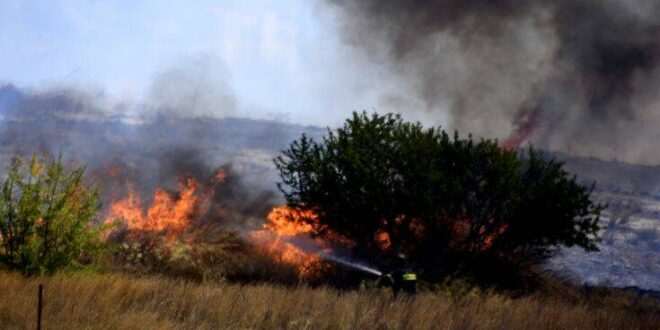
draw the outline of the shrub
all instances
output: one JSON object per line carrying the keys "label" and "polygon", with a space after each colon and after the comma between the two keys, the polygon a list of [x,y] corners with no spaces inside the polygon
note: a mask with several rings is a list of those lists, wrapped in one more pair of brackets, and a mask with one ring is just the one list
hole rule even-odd
{"label": "shrub", "polygon": [[487,276],[513,277],[520,269],[542,263],[560,246],[578,246],[591,251],[597,248],[600,213],[603,206],[592,203],[590,197],[593,187],[584,187],[563,169],[562,164],[545,158],[531,147],[526,153],[502,148],[496,140],[475,140],[470,136],[462,138],[456,133],[452,138],[441,128],[424,128],[421,124],[404,122],[399,115],[355,113],[341,128],[331,131],[318,143],[304,135],[295,141],[274,160],[281,177],[279,187],[291,207],[312,210],[318,214],[318,220],[308,219],[320,236],[342,235],[353,241],[353,252],[384,265],[403,252],[414,265],[431,277],[449,272],[468,270],[474,275],[482,275],[487,268]]}
{"label": "shrub", "polygon": [[99,228],[94,229],[91,224],[99,207],[97,190],[84,182],[84,168],[66,169],[60,159],[51,160],[34,156],[29,162],[17,157],[8,168],[8,172],[0,191],[0,263],[8,268],[21,271],[26,274],[38,274],[51,273],[64,267],[78,265],[82,258],[88,257],[100,248]]}

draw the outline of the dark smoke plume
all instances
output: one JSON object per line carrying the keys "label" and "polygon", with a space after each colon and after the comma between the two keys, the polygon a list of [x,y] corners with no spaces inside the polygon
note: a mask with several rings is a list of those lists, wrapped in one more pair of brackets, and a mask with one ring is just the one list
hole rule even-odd
{"label": "dark smoke plume", "polygon": [[660,83],[660,2],[648,0],[560,0],[554,1],[472,0],[326,0],[338,11],[345,40],[363,51],[375,61],[384,63],[400,78],[402,94],[412,93],[428,113],[449,113],[449,127],[483,136],[500,138],[503,143],[512,147],[528,142],[544,148],[603,158],[655,164],[660,163],[656,142],[660,136],[660,99],[656,93]]}

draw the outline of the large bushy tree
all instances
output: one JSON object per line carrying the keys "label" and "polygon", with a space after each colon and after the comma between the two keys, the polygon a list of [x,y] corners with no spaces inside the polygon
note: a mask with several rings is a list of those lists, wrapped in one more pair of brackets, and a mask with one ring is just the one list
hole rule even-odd
{"label": "large bushy tree", "polygon": [[455,270],[473,261],[483,264],[482,260],[496,260],[518,266],[536,264],[544,261],[560,246],[578,246],[588,250],[596,250],[599,217],[602,207],[590,200],[592,188],[583,186],[557,162],[532,149],[525,152],[501,148],[495,140],[475,140],[471,137],[451,136],[439,128],[424,128],[421,124],[406,122],[398,115],[355,113],[341,128],[329,131],[319,142],[304,135],[295,141],[274,160],[281,177],[279,186],[291,207],[314,210],[321,220],[316,224],[319,236],[334,237],[338,234],[352,240],[355,253],[379,261],[400,253],[407,255],[417,266],[432,273],[449,268]]}
{"label": "large bushy tree", "polygon": [[0,266],[21,271],[27,274],[38,274],[51,273],[59,269],[75,264],[84,254],[93,252],[99,245],[99,232],[91,224],[99,207],[98,195],[95,189],[84,183],[84,168],[67,169],[59,159],[48,159],[33,156],[31,160],[16,158],[8,169],[0,193]]}

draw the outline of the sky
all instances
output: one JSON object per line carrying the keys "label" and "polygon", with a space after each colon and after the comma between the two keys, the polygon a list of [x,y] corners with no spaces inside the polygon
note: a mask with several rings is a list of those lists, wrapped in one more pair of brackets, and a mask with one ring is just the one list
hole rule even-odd
{"label": "sky", "polygon": [[168,99],[158,90],[158,79],[178,71],[185,71],[186,84],[197,89],[221,89],[235,98],[231,106],[221,102],[219,106],[233,107],[230,112],[226,109],[208,110],[220,116],[227,115],[273,119],[290,122],[325,126],[339,124],[352,110],[376,110],[383,92],[397,87],[387,85],[389,73],[383,68],[355,54],[355,50],[340,40],[338,16],[317,0],[233,0],[215,1],[207,0],[185,1],[147,0],[143,1],[113,0],[1,0],[0,5],[0,83],[11,83],[23,88],[42,89],[64,86],[99,91],[113,101],[142,103]]}

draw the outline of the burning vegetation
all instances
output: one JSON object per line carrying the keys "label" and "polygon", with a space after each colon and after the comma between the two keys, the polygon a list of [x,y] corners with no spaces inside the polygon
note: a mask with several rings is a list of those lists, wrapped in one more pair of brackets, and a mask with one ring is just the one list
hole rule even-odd
{"label": "burning vegetation", "polygon": [[603,206],[590,201],[591,189],[580,184],[555,161],[532,149],[525,154],[494,140],[474,140],[470,137],[451,136],[440,128],[424,128],[421,124],[405,122],[397,115],[355,113],[343,127],[331,132],[319,142],[304,136],[293,142],[275,161],[282,178],[281,190],[291,207],[319,210],[319,219],[305,220],[309,225],[317,224],[314,235],[322,238],[341,237],[352,243],[350,251],[360,259],[371,261],[384,271],[414,268],[428,280],[439,281],[457,272],[482,284],[519,285],[526,272],[543,263],[561,246],[578,246],[590,251],[597,249],[600,213]]}
{"label": "burning vegetation", "polygon": [[[279,171],[284,199],[277,199],[273,192],[247,183],[231,163],[217,167],[208,152],[186,147],[150,150],[146,155],[129,153],[92,167],[90,180],[103,187],[100,223],[113,225],[105,240],[119,247],[112,265],[151,272],[194,274],[199,277],[273,280],[271,269],[281,269],[277,280],[334,280],[345,275],[348,283],[358,277],[352,270],[377,276],[406,268],[414,268],[424,280],[439,281],[456,271],[468,269],[472,275],[483,275],[483,267],[509,269],[514,274],[522,263],[537,265],[546,260],[562,245],[596,249],[600,205],[591,202],[589,188],[581,186],[557,163],[534,151],[522,154],[493,140],[476,141],[449,135],[439,128],[423,128],[421,124],[404,122],[400,116],[357,113],[342,128],[331,132],[320,144],[305,136],[292,142],[275,160],[275,169]],[[500,277],[515,283],[517,278],[501,273]]]}
{"label": "burning vegetation", "polygon": [[[295,142],[275,161],[283,180],[282,190],[288,204],[274,203],[272,199],[259,199],[243,193],[246,189],[229,166],[211,169],[194,162],[177,160],[172,164],[164,164],[177,179],[160,178],[151,190],[122,175],[131,171],[114,169],[107,173],[122,176],[121,185],[105,212],[105,222],[118,224],[108,239],[120,242],[137,242],[169,258],[190,259],[203,249],[207,260],[212,247],[211,228],[216,232],[234,233],[240,255],[258,254],[281,266],[293,268],[297,280],[320,279],[339,264],[361,271],[371,268],[351,260],[367,260],[381,269],[365,271],[371,274],[396,271],[404,267],[418,269],[430,280],[437,281],[458,269],[472,269],[470,276],[484,274],[479,267],[497,267],[512,272],[502,276],[513,282],[521,264],[537,265],[545,261],[559,245],[577,245],[589,250],[594,250],[601,206],[591,203],[588,188],[580,186],[556,163],[544,159],[533,151],[525,156],[494,141],[476,142],[456,136],[452,139],[443,130],[425,129],[418,124],[405,123],[398,116],[355,114],[344,127],[319,144],[305,138]],[[320,168],[309,167],[309,157],[322,157],[311,162]]]}
{"label": "burning vegetation", "polygon": [[173,239],[182,234],[186,227],[190,225],[193,214],[201,197],[197,196],[198,183],[193,179],[188,179],[181,183],[180,190],[176,197],[159,187],[154,193],[152,204],[145,209],[142,204],[142,199],[133,188],[129,187],[128,194],[125,198],[111,204],[110,210],[105,222],[110,224],[116,221],[120,221],[130,233],[149,232],[162,232],[166,234],[169,239]]}
{"label": "burning vegetation", "polygon": [[[311,238],[315,231],[315,227],[312,223],[320,221],[312,211],[303,211],[283,206],[274,206],[265,215],[262,224],[251,227],[243,223],[241,228],[232,227],[221,218],[228,213],[214,204],[222,204],[214,196],[220,185],[226,184],[230,175],[227,170],[218,170],[210,177],[209,182],[198,182],[194,177],[178,178],[178,188],[173,191],[158,186],[151,196],[143,196],[134,188],[135,183],[127,182],[126,195],[111,202],[104,217],[105,224],[113,224],[115,229],[108,239],[135,243],[152,245],[156,244],[161,253],[172,253],[175,249],[193,250],[197,245],[204,244],[208,234],[198,229],[213,227],[228,231],[242,231],[242,237],[246,242],[278,263],[295,267],[299,278],[306,279],[313,278],[329,266],[320,259],[319,253],[328,248],[328,244],[320,239]],[[121,172],[115,168],[110,173],[116,175]],[[214,223],[208,219],[214,219]]]}
{"label": "burning vegetation", "polygon": [[273,208],[266,217],[266,221],[262,229],[251,232],[249,235],[251,241],[261,246],[271,255],[277,260],[295,266],[302,278],[308,278],[313,277],[320,272],[323,265],[322,260],[317,253],[310,252],[305,250],[296,244],[296,239],[300,243],[305,239],[308,247],[318,251],[322,248],[322,242],[310,239],[315,231],[315,227],[309,222],[317,222],[319,217],[311,211],[293,209],[286,206],[278,206]]}

